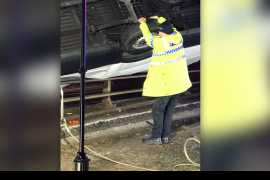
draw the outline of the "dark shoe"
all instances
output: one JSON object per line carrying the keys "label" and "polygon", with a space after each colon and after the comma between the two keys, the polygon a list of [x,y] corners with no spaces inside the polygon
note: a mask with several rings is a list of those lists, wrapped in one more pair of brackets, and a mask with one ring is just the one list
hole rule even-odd
{"label": "dark shoe", "polygon": [[162,143],[162,142],[161,138],[156,138],[148,137],[143,139],[143,143],[150,145],[161,145]]}
{"label": "dark shoe", "polygon": [[168,137],[164,137],[163,139],[162,137],[162,143],[165,144],[169,144],[169,138]]}

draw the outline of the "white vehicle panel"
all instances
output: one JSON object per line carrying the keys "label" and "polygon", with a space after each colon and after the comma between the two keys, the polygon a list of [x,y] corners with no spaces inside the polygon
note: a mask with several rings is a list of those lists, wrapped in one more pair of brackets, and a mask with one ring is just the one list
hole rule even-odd
{"label": "white vehicle panel", "polygon": [[[121,76],[130,75],[138,73],[147,72],[148,67],[150,63],[150,58],[147,59],[132,63],[121,63],[109,65],[94,69],[88,70],[86,73],[86,78],[95,79],[104,79]],[[188,65],[190,65],[196,62],[200,61],[200,45],[196,45],[198,46],[193,46],[185,49]],[[76,74],[64,75],[66,76],[61,76],[61,78],[80,77],[80,73],[74,73]]]}

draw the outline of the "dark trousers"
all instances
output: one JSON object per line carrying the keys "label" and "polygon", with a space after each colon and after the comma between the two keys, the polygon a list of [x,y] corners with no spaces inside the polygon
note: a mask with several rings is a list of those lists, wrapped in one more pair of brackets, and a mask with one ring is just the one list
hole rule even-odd
{"label": "dark trousers", "polygon": [[153,105],[152,111],[153,119],[154,125],[153,123],[152,136],[154,138],[158,138],[167,137],[170,135],[172,122],[173,114],[176,105],[177,99],[177,95],[172,96],[160,97],[156,99]]}

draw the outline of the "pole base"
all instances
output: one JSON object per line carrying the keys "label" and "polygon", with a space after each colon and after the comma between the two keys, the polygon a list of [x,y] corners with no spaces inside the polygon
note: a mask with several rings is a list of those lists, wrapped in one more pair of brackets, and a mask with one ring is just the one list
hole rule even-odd
{"label": "pole base", "polygon": [[76,158],[74,159],[75,171],[89,171],[89,164],[90,160],[88,158],[85,153],[78,152]]}

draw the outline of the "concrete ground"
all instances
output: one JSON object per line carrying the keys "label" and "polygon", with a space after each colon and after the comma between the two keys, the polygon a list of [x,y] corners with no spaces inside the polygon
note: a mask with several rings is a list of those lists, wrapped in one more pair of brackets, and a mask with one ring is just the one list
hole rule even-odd
{"label": "concrete ground", "polygon": [[[151,128],[148,126],[140,128],[135,128],[127,132],[106,136],[100,136],[96,137],[87,136],[86,145],[94,149],[98,152],[114,160],[151,169],[163,171],[170,171],[174,170],[179,171],[198,171],[200,167],[188,166],[181,166],[175,169],[173,168],[175,165],[188,162],[183,152],[184,144],[187,138],[192,137],[200,137],[199,124],[194,124],[192,125],[179,127],[174,130],[171,143],[167,145],[144,145],[141,140],[145,134],[150,132]],[[62,140],[61,153],[61,169],[64,171],[73,171],[73,160],[78,149],[78,144],[73,140],[69,138]],[[141,170],[123,166],[107,161],[94,156],[92,154],[88,154],[91,160],[90,167],[90,171],[136,171]],[[191,142],[188,146],[188,152],[190,156],[195,162],[199,162],[200,158],[200,145]]]}

